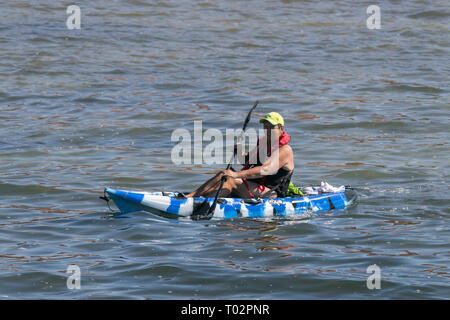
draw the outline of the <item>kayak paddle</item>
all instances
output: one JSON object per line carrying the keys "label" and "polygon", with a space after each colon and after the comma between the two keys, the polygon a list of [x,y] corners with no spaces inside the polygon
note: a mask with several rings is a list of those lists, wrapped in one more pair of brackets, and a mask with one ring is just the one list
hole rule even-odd
{"label": "kayak paddle", "polygon": [[[221,191],[226,178],[225,176],[222,176],[219,187],[215,196],[213,204],[211,206],[208,211],[206,215],[206,219],[211,219],[214,211],[216,207],[218,198]],[[246,118],[244,122],[243,128],[241,134],[239,138],[240,139],[245,131],[248,124],[250,120],[252,112],[256,107],[260,101],[256,101],[253,106],[248,113]],[[231,166],[234,159],[235,153],[233,153],[232,157],[229,163],[226,168],[226,170],[229,170]]]}

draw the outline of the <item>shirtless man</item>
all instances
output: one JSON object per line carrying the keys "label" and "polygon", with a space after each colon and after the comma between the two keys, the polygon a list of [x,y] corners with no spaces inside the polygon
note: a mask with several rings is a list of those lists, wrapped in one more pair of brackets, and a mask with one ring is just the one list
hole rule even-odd
{"label": "shirtless man", "polygon": [[[285,196],[294,168],[294,162],[293,151],[289,144],[290,137],[284,130],[284,121],[281,115],[275,111],[267,114],[264,118],[259,121],[264,125],[265,135],[260,141],[261,143],[247,155],[248,160],[242,171],[237,172],[230,170],[223,170],[218,173],[193,192],[189,193],[186,197],[214,197],[218,190],[222,177],[226,177],[220,196],[221,197],[256,198],[260,198],[267,197],[272,198]],[[265,162],[261,163],[259,157],[259,146],[265,142],[267,146],[267,158]],[[270,146],[271,140],[279,142],[276,146]],[[251,166],[250,163],[256,163]]]}

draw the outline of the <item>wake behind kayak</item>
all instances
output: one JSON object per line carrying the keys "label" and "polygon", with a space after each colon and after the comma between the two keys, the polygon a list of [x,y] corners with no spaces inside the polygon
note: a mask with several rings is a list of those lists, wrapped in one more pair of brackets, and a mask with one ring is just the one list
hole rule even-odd
{"label": "wake behind kayak", "polygon": [[175,192],[148,192],[121,190],[109,188],[105,188],[105,197],[100,198],[107,200],[112,200],[119,209],[121,214],[144,211],[171,218],[178,218],[183,217],[195,220],[209,219],[256,218],[285,217],[293,217],[303,215],[306,213],[318,213],[333,210],[346,209],[357,201],[357,192],[350,188],[339,192],[308,196],[296,197],[252,199],[230,198],[220,198],[212,214],[206,215],[209,209],[213,204],[215,198],[206,198],[200,197],[186,198]]}

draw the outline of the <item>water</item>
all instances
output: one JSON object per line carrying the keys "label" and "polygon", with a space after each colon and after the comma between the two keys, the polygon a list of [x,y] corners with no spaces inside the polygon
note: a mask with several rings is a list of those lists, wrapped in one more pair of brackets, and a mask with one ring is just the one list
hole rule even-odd
{"label": "water", "polygon": [[[156,1],[132,0],[128,1],[77,1],[81,9],[81,30],[66,29],[66,4],[52,1],[14,1],[1,8],[0,29],[0,299],[84,299],[105,298],[136,299],[311,299],[449,299],[449,81],[449,11],[446,1],[380,1],[382,30],[368,30],[366,9],[372,2],[334,1]],[[260,102],[248,127],[259,128],[257,119],[272,110],[285,115],[287,132],[291,135],[296,167],[294,180],[298,186],[318,185],[322,180],[336,186],[344,184],[356,187],[360,195],[359,205],[346,211],[297,220],[250,221],[245,220],[197,222],[168,220],[146,213],[131,214],[123,218],[115,218],[98,198],[105,186],[146,190],[192,190],[225,165],[176,165],[171,162],[171,133],[177,128],[193,129],[193,120],[203,120],[203,128],[240,129],[246,113],[257,98]],[[68,290],[66,269],[73,263],[81,270],[81,289]],[[368,267],[375,264],[381,268],[381,289],[367,289]]]}

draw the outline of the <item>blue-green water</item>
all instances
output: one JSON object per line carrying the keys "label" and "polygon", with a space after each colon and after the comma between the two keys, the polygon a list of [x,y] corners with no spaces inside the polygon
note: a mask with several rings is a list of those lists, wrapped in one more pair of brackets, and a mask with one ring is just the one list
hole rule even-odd
{"label": "blue-green water", "polygon": [[[73,2],[81,8],[81,30],[67,30],[67,3],[48,1],[13,1],[0,9],[0,299],[82,299],[105,298],[136,299],[314,299],[445,299],[450,297],[449,204],[449,10],[447,1],[378,1],[381,11],[381,30],[369,30],[366,25],[368,1],[94,1]],[[259,128],[257,120],[269,110],[283,113],[295,156],[295,183],[303,186],[318,185],[322,181],[356,187],[361,197],[357,206],[346,211],[300,220],[249,221],[245,220],[197,222],[168,220],[146,213],[133,214],[116,219],[98,197],[105,186],[146,190],[191,190],[209,178],[211,172],[225,165],[175,165],[171,160],[171,133],[179,127],[193,131],[193,120],[203,120],[203,128],[239,129],[250,106],[258,99],[260,103],[248,127]],[[381,268],[381,289],[367,289],[368,267],[375,264]],[[67,268],[73,263],[81,269],[81,288],[69,290]]]}

